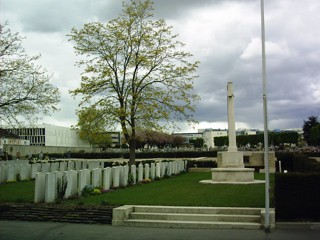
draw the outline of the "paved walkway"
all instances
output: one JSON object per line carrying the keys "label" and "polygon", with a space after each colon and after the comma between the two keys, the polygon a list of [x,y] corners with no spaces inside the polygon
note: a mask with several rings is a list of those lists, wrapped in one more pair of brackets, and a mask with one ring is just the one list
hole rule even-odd
{"label": "paved walkway", "polygon": [[62,223],[44,222],[7,221],[0,221],[0,240],[54,240],[58,239],[69,240],[106,240],[167,240],[192,240],[196,239],[203,240],[259,240],[320,240],[320,228],[316,227],[311,229],[301,229],[297,227],[293,229],[275,229],[267,236],[263,230],[247,230],[225,229],[174,229],[152,228],[142,228],[116,227],[109,225],[99,225]]}

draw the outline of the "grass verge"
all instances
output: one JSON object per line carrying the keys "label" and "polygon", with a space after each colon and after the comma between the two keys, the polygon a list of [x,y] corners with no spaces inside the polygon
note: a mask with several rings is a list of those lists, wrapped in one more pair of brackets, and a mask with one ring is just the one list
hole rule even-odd
{"label": "grass verge", "polygon": [[20,182],[4,183],[0,184],[0,202],[33,202],[34,200],[34,194],[35,182],[33,181],[27,181],[25,182],[24,181]]}
{"label": "grass verge", "polygon": [[[132,205],[136,204],[143,205],[159,205],[190,206],[243,207],[264,207],[265,184],[243,185],[208,185],[199,183],[200,180],[211,179],[211,173],[199,173],[194,172],[152,182],[148,184],[141,184],[121,189],[112,190],[106,193],[94,196],[84,197],[63,201],[62,204],[71,205],[123,205],[128,204]],[[22,182],[6,184],[0,184],[0,202],[33,202],[34,192],[34,181]],[[264,174],[255,174],[255,179],[264,179]],[[271,175],[271,185],[273,185],[274,175]]]}

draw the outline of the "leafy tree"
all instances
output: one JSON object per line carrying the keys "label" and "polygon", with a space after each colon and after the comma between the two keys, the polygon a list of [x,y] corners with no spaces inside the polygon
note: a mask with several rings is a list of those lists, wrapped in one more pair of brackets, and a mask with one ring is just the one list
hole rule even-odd
{"label": "leafy tree", "polygon": [[194,148],[202,148],[204,144],[204,139],[202,138],[198,138],[194,139],[191,139],[190,142],[191,143],[194,145]]}
{"label": "leafy tree", "polygon": [[317,125],[311,128],[310,133],[310,140],[312,144],[312,145],[319,146],[320,146],[320,124]]}
{"label": "leafy tree", "polygon": [[318,120],[318,116],[309,116],[307,120],[304,121],[303,128],[303,136],[305,140],[309,145],[313,143],[312,142],[310,134],[311,129],[316,126],[320,124]]}
{"label": "leafy tree", "polygon": [[78,122],[76,126],[74,128],[78,130],[79,136],[82,140],[87,141],[92,145],[96,145],[104,149],[105,148],[111,145],[112,141],[110,134],[106,132],[106,122],[104,118],[100,118],[100,114],[99,110],[92,108],[85,108],[77,112],[78,118]]}
{"label": "leafy tree", "polygon": [[46,70],[35,63],[40,57],[40,55],[32,56],[28,56],[21,44],[24,38],[17,33],[12,33],[6,22],[4,25],[0,25],[0,120],[8,124],[13,125],[21,123],[22,121],[35,122],[41,114],[48,115],[53,111],[57,110],[56,106],[60,100],[60,94],[58,88],[54,87],[50,82],[52,75],[48,74]]}
{"label": "leafy tree", "polygon": [[82,75],[81,87],[70,92],[74,95],[82,94],[83,98],[80,106],[90,105],[97,109],[105,118],[109,126],[116,126],[120,124],[124,137],[130,148],[130,164],[135,163],[135,153],[137,138],[136,132],[138,128],[160,129],[164,126],[159,124],[160,120],[166,122],[165,126],[174,126],[174,122],[183,120],[192,121],[192,113],[199,98],[193,91],[193,82],[196,77],[196,72],[199,62],[191,62],[191,54],[183,50],[183,44],[177,40],[177,35],[172,34],[172,27],[167,25],[164,20],[154,20],[152,12],[152,2],[148,0],[131,0],[129,4],[124,3],[122,13],[119,17],[104,24],[97,22],[85,24],[83,28],[79,30],[73,28],[69,37],[75,44],[74,48],[77,54],[85,57],[78,64],[86,67]]}
{"label": "leafy tree", "polygon": [[185,140],[185,138],[183,136],[177,135],[172,134],[171,136],[172,146],[174,149],[175,147],[179,148],[184,144]]}

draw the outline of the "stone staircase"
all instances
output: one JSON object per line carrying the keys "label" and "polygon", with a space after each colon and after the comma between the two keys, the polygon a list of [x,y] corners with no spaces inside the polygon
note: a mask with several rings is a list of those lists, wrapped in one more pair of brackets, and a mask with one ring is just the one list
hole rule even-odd
{"label": "stone staircase", "polygon": [[[113,210],[113,219],[112,224],[122,226],[145,227],[181,228],[223,228],[246,229],[258,229],[263,228],[264,220],[264,209],[256,208],[234,208],[212,207],[187,207],[165,206],[131,206],[126,205]],[[274,227],[274,209],[270,213],[271,227]]]}

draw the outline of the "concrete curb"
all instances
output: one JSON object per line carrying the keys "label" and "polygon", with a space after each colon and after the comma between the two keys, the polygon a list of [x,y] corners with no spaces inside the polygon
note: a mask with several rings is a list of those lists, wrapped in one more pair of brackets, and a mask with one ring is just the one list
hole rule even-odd
{"label": "concrete curb", "polygon": [[316,230],[320,230],[320,222],[276,222],[275,224],[275,228],[278,229],[303,229]]}

